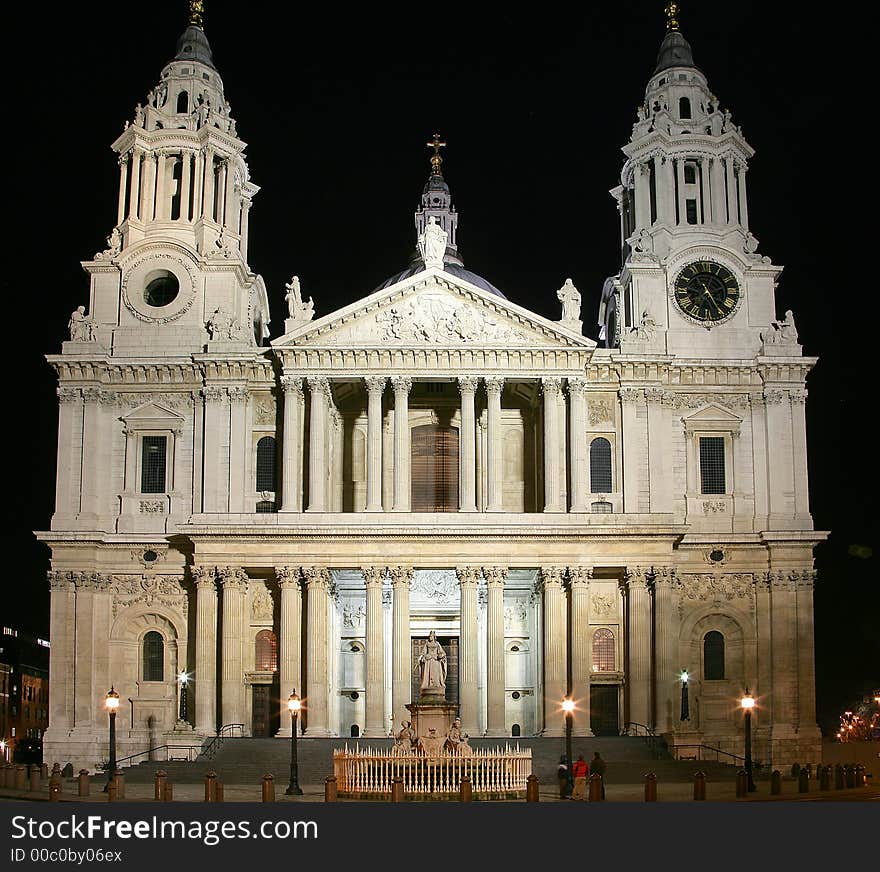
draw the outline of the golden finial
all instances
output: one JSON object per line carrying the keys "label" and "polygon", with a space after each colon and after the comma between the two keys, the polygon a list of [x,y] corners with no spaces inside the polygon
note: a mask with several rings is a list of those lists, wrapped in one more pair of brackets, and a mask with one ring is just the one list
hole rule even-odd
{"label": "golden finial", "polygon": [[669,1],[665,7],[665,11],[667,19],[667,31],[679,31],[680,29],[679,22],[677,17],[680,11],[680,7],[678,3]]}
{"label": "golden finial", "polygon": [[203,21],[204,5],[203,0],[189,0],[189,19],[188,24],[191,26],[203,27]]}
{"label": "golden finial", "polygon": [[430,158],[431,168],[431,176],[442,176],[441,167],[443,159],[440,153],[439,149],[446,146],[445,142],[441,141],[439,133],[435,133],[432,141],[426,143],[427,147],[434,149],[434,153]]}

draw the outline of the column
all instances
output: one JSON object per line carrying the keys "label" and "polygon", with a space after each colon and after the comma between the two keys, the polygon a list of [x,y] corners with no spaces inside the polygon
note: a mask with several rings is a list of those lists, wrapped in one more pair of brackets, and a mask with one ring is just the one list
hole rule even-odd
{"label": "column", "polygon": [[587,474],[588,472],[586,428],[586,391],[587,381],[583,378],[568,378],[568,389],[570,404],[570,437],[569,441],[571,460],[571,512],[586,512],[589,489]]}
{"label": "column", "polygon": [[711,207],[712,223],[717,226],[722,226],[727,223],[727,216],[725,192],[724,171],[723,159],[715,157],[710,159],[710,167],[709,171],[711,192]]}
{"label": "column", "polygon": [[487,686],[487,736],[507,736],[505,702],[506,685],[504,639],[504,584],[508,569],[500,567],[488,567],[483,569],[483,574],[486,580],[488,600],[487,605],[487,659],[486,664]]}
{"label": "column", "polygon": [[798,673],[798,732],[801,739],[818,741],[820,733],[816,719],[814,624],[813,592],[815,581],[815,572],[811,569],[805,569],[792,573],[796,586]]}
{"label": "column", "polygon": [[395,730],[402,721],[411,719],[406,707],[411,701],[411,681],[412,667],[410,617],[410,588],[414,573],[411,567],[396,566],[389,569],[393,592],[392,692],[392,708]]}
{"label": "column", "polygon": [[651,227],[649,167],[648,162],[640,162],[635,165],[634,170],[635,192],[636,230]]}
{"label": "column", "polygon": [[302,638],[301,634],[302,616],[300,573],[298,567],[275,567],[275,574],[280,591],[280,637],[278,641],[279,691],[279,729],[276,735],[280,737],[291,737],[291,719],[287,703],[290,694],[294,689],[302,697],[301,663]]}
{"label": "column", "polygon": [[328,469],[327,456],[327,435],[329,424],[328,407],[329,403],[330,385],[327,377],[309,377],[307,381],[310,392],[310,446],[309,469],[309,499],[308,512],[325,512],[326,506]]}
{"label": "column", "polygon": [[387,382],[387,378],[373,376],[365,379],[368,395],[367,469],[367,499],[365,512],[382,512],[382,397]]}
{"label": "column", "polygon": [[66,516],[69,520],[77,513],[79,505],[79,488],[74,483],[76,474],[81,466],[80,451],[77,440],[74,436],[78,421],[82,421],[83,409],[81,389],[59,386],[56,390],[59,401],[59,422],[58,427],[56,493],[55,510],[56,522]]}
{"label": "column", "polygon": [[75,599],[75,658],[72,668],[74,683],[74,728],[93,727],[94,721],[94,701],[107,691],[95,686],[92,665],[95,655],[94,613],[95,609],[95,589],[86,573],[76,574],[75,581],[76,590]]}
{"label": "column", "polygon": [[50,637],[52,641],[52,655],[49,660],[49,679],[51,691],[49,702],[49,718],[50,730],[63,733],[74,726],[74,679],[76,659],[75,587],[70,573],[51,570],[48,574],[50,590]]}
{"label": "column", "polygon": [[789,522],[793,515],[792,499],[795,492],[794,469],[791,459],[793,455],[791,409],[784,390],[766,387],[763,393],[766,409],[767,474],[768,478],[769,516],[768,524],[772,525],[781,521]]}
{"label": "column", "polygon": [[221,158],[218,164],[218,170],[216,180],[216,192],[215,196],[216,204],[216,220],[218,224],[225,225],[225,217],[226,193],[228,162],[225,158]]}
{"label": "column", "polygon": [[226,405],[227,395],[224,388],[207,384],[202,391],[204,399],[204,431],[203,435],[204,453],[203,476],[203,512],[208,513],[227,512],[228,501],[227,478],[222,471],[228,467],[224,462],[226,453],[223,444],[223,434],[228,432],[228,409]]}
{"label": "column", "polygon": [[795,739],[798,716],[798,694],[797,681],[800,654],[798,650],[797,596],[795,588],[796,578],[792,579],[788,571],[776,570],[769,573],[770,584],[772,697],[772,726],[773,760],[790,760],[792,755],[790,748],[777,744]]}
{"label": "column", "polygon": [[671,437],[671,427],[668,419],[667,408],[664,404],[666,393],[662,388],[650,387],[644,390],[647,403],[647,421],[649,492],[649,511],[654,512],[672,512],[671,465],[668,460],[672,456]]}
{"label": "column", "polygon": [[[675,569],[671,567],[659,567],[654,569],[652,583],[654,602],[654,623],[656,664],[655,671],[655,712],[654,727],[659,732],[671,732],[680,721],[680,693],[679,670],[683,664],[679,663],[678,648],[680,620],[675,595]],[[697,668],[695,663],[690,668]]]}
{"label": "column", "polygon": [[383,737],[387,735],[387,725],[384,720],[384,646],[382,592],[384,577],[384,570],[378,567],[364,567],[362,571],[364,576],[366,592],[366,683],[365,722],[364,737]]}
{"label": "column", "polygon": [[230,404],[230,452],[229,475],[229,511],[235,513],[241,513],[245,511],[244,505],[246,457],[248,451],[247,438],[247,415],[248,389],[244,386],[233,386],[228,388]]}
{"label": "column", "polygon": [[120,169],[120,181],[118,199],[117,225],[121,224],[125,218],[125,206],[126,194],[129,183],[127,173],[130,156],[129,152],[119,155],[118,161]]}
{"label": "column", "polygon": [[156,189],[155,220],[160,221],[167,219],[169,213],[166,195],[167,187],[167,172],[166,151],[158,152],[156,168]]}
{"label": "column", "polygon": [[503,448],[501,410],[501,399],[504,383],[504,379],[500,377],[493,377],[485,379],[487,394],[488,413],[487,452],[487,512],[503,512]]}
{"label": "column", "polygon": [[301,437],[303,417],[303,396],[302,377],[290,375],[282,375],[281,382],[284,393],[282,467],[282,512],[302,512],[302,446]]}
{"label": "column", "polygon": [[709,175],[709,158],[705,157],[700,157],[698,162],[700,177],[700,208],[699,219],[701,223],[707,224],[711,223],[711,187]]}
{"label": "column", "polygon": [[573,736],[592,736],[590,708],[590,688],[592,669],[592,637],[590,631],[590,584],[593,574],[593,567],[570,567],[569,572],[571,603],[571,693],[576,705],[573,717]]}
{"label": "column", "polygon": [[629,670],[628,676],[630,705],[629,721],[651,727],[650,699],[651,685],[651,606],[645,571],[640,567],[627,568],[628,618]]}
{"label": "column", "polygon": [[217,594],[214,571],[204,566],[191,567],[191,575],[196,589],[195,662],[194,686],[195,698],[195,732],[206,735],[214,735],[217,729],[216,646],[217,620]]}
{"label": "column", "polygon": [[202,217],[205,219],[214,220],[213,209],[215,179],[214,168],[214,150],[210,147],[206,147],[203,156],[203,182]]}
{"label": "column", "polygon": [[738,210],[738,201],[736,188],[735,167],[735,159],[731,156],[725,157],[726,179],[727,225],[735,225],[739,223]]}
{"label": "column", "polygon": [[343,417],[339,410],[331,400],[330,419],[331,450],[330,455],[330,490],[327,507],[329,511],[338,513],[342,512],[344,496],[344,475],[343,471],[344,457],[343,443],[344,433],[344,424]]}
{"label": "column", "polygon": [[179,220],[187,223],[190,219],[191,179],[192,161],[192,156],[190,152],[186,151],[181,151],[180,157],[182,164],[182,170],[180,188],[180,205]]}
{"label": "column", "polygon": [[138,149],[134,149],[132,153],[132,157],[130,179],[130,191],[128,217],[131,219],[138,219],[140,216],[139,203],[143,153]]}
{"label": "column", "polygon": [[222,592],[221,706],[221,727],[230,724],[244,724],[243,632],[244,628],[244,608],[247,585],[247,577],[242,569],[226,567],[218,571]]}
{"label": "column", "polygon": [[393,495],[393,511],[402,512],[410,512],[411,503],[410,460],[411,451],[408,412],[408,397],[412,384],[412,378],[405,376],[397,376],[392,379],[395,398],[394,423],[394,472]]}
{"label": "column", "polygon": [[251,200],[243,199],[241,203],[241,228],[240,233],[241,235],[239,247],[243,261],[247,264],[249,235],[249,212],[252,204]]}
{"label": "column", "polygon": [[461,398],[461,424],[459,449],[460,471],[460,512],[476,512],[476,455],[475,432],[475,392],[478,381],[477,377],[465,376],[458,379]]}
{"label": "column", "polygon": [[460,587],[460,637],[459,660],[459,701],[462,730],[470,735],[476,735],[478,726],[477,721],[478,708],[477,699],[478,662],[477,657],[477,591],[480,569],[472,567],[456,568],[456,573]]}
{"label": "column", "polygon": [[544,401],[544,479],[545,501],[544,512],[564,512],[561,503],[559,459],[558,461],[560,437],[558,415],[558,400],[561,388],[561,379],[557,377],[543,377],[542,382]]}
{"label": "column", "polygon": [[192,208],[191,215],[192,221],[196,221],[202,216],[203,196],[204,160],[203,155],[199,152],[195,152],[193,156],[194,159],[193,164],[192,201]]}
{"label": "column", "polygon": [[543,612],[544,722],[543,736],[563,736],[565,732],[565,722],[562,705],[568,691],[567,670],[567,612],[563,584],[564,569],[560,567],[543,567],[541,571],[544,601]]}
{"label": "column", "polygon": [[637,416],[637,406],[643,402],[645,391],[635,388],[621,388],[619,394],[622,404],[623,476],[623,511],[629,513],[634,513],[640,511],[639,498],[639,484],[647,473],[644,451],[645,427],[639,423]]}
{"label": "column", "polygon": [[687,218],[684,172],[685,159],[682,155],[675,159],[677,186],[678,225],[687,225]]}
{"label": "column", "polygon": [[740,222],[744,230],[748,231],[749,226],[746,184],[746,178],[747,166],[743,163],[739,163],[737,169],[739,206],[740,214]]}
{"label": "column", "polygon": [[794,481],[794,513],[797,520],[810,521],[808,482],[807,447],[805,412],[806,390],[789,390],[789,399],[791,406],[793,475]]}
{"label": "column", "polygon": [[325,567],[313,567],[302,569],[306,587],[307,611],[306,634],[307,646],[306,661],[307,675],[305,689],[305,702],[306,708],[304,729],[308,738],[329,736],[328,721],[328,690],[330,679],[327,654],[328,644],[327,637],[330,620],[328,607],[330,580],[330,571]]}
{"label": "column", "polygon": [[674,210],[670,208],[672,203],[671,193],[674,189],[672,185],[671,166],[671,159],[659,153],[654,155],[655,182],[658,216],[659,221],[671,225],[674,220]]}
{"label": "column", "polygon": [[231,164],[230,158],[226,162],[224,217],[224,226],[238,233],[238,211],[236,208],[235,185],[235,168]]}

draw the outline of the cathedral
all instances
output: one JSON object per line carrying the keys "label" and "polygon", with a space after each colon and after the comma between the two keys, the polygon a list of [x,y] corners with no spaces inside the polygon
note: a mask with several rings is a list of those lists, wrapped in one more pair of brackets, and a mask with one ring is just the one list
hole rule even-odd
{"label": "cathedral", "polygon": [[666,30],[613,189],[620,221],[621,269],[603,284],[599,313],[582,313],[581,295],[570,279],[559,287],[559,320],[536,315],[464,265],[439,134],[430,142],[428,177],[414,215],[415,250],[408,266],[338,311],[320,313],[295,276],[287,283],[283,334],[270,341],[267,285],[248,263],[249,213],[257,192],[202,22],[201,3],[195,1],[175,52],[114,143],[119,166],[117,217],[104,249],[82,264],[90,280],[88,302],[71,313],[68,339],[46,359],[57,374],[59,408],[56,501],[50,528],[35,535],[51,549],[50,712],[44,759],[92,769],[108,758],[106,694],[119,693],[116,733],[119,758],[167,744],[196,748],[215,734],[290,737],[287,701],[294,688],[304,701],[300,727],[305,737],[384,737],[395,734],[419,692],[418,653],[431,632],[446,653],[446,694],[469,737],[563,736],[658,734],[680,756],[698,756],[701,745],[743,755],[742,694],[754,693],[753,756],[776,766],[821,758],[814,683],[813,548],[828,535],[814,530],[808,500],[804,381],[817,358],[804,356],[791,310],[778,319],[774,292],[781,272],[749,230],[747,170],[754,151],[694,60],[673,2],[666,6]]}

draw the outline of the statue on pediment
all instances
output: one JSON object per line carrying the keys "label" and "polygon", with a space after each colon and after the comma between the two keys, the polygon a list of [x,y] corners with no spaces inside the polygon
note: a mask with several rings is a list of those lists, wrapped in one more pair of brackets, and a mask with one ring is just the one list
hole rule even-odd
{"label": "statue on pediment", "polygon": [[93,329],[93,323],[90,317],[85,314],[85,306],[80,305],[71,313],[68,324],[68,328],[71,341],[89,342],[94,340]]}
{"label": "statue on pediment", "polygon": [[288,329],[294,326],[310,322],[314,317],[314,300],[310,297],[307,303],[303,302],[300,280],[295,274],[289,283],[285,285],[286,292],[285,299],[288,306],[289,316],[287,320]]}
{"label": "statue on pediment", "polygon": [[580,321],[581,295],[573,283],[571,278],[567,278],[564,284],[557,292],[557,297],[562,304],[562,321],[569,321],[573,322]]}
{"label": "statue on pediment", "polygon": [[435,216],[430,216],[423,232],[418,239],[418,245],[421,256],[425,264],[426,269],[435,268],[442,269],[447,245],[448,234],[436,221]]}

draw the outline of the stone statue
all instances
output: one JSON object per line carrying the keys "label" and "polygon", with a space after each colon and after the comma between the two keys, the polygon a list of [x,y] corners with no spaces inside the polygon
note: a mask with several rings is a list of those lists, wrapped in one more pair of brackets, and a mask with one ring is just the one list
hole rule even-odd
{"label": "stone statue", "polygon": [[444,750],[451,755],[457,755],[464,737],[461,730],[461,719],[456,716],[446,735],[446,741],[444,746]]}
{"label": "stone statue", "polygon": [[436,639],[435,631],[431,630],[427,641],[423,642],[418,660],[418,664],[420,671],[420,686],[421,696],[435,696],[444,697],[446,688],[447,662],[445,651]]}
{"label": "stone statue", "polygon": [[76,341],[87,342],[93,340],[93,325],[90,317],[85,315],[85,306],[81,305],[71,313],[68,324],[68,328],[71,341]]}
{"label": "stone statue", "polygon": [[447,243],[448,235],[436,221],[435,217],[431,215],[424,231],[418,238],[418,247],[426,268],[435,268],[442,269]]}
{"label": "stone statue", "polygon": [[652,339],[656,332],[657,324],[651,315],[649,311],[645,310],[642,315],[640,323],[637,327],[632,328],[632,332],[636,339],[648,341]]}
{"label": "stone statue", "polygon": [[288,305],[289,317],[286,324],[286,329],[290,330],[294,326],[310,322],[314,316],[314,302],[312,298],[306,304],[302,298],[300,280],[295,274],[289,283],[285,284],[286,292],[285,299]]}
{"label": "stone statue", "polygon": [[218,307],[211,316],[206,324],[211,340],[223,340],[234,341],[239,338],[240,331],[240,327],[236,319],[222,308]]}
{"label": "stone statue", "polygon": [[138,103],[135,110],[134,123],[137,126],[143,127],[145,119],[145,114],[144,109],[140,103]]}
{"label": "stone statue", "polygon": [[395,742],[395,747],[399,753],[408,754],[413,752],[417,744],[418,740],[414,729],[410,721],[401,721],[402,728],[397,734]]}
{"label": "stone statue", "polygon": [[562,321],[578,322],[580,319],[581,295],[573,284],[571,278],[567,278],[564,284],[557,292],[557,296],[562,304]]}
{"label": "stone statue", "polygon": [[159,109],[163,107],[166,101],[168,92],[167,83],[163,82],[159,84],[159,85],[156,91],[156,95],[155,108]]}
{"label": "stone statue", "polygon": [[796,345],[798,342],[798,333],[795,324],[792,309],[786,311],[783,321],[772,321],[770,331],[761,334],[761,338],[765,345]]}

